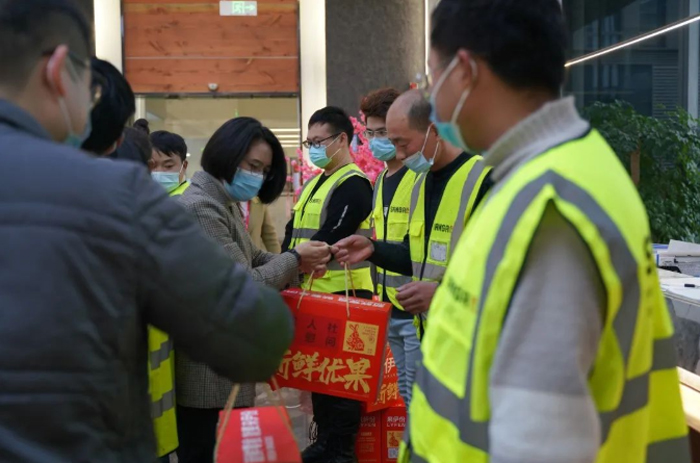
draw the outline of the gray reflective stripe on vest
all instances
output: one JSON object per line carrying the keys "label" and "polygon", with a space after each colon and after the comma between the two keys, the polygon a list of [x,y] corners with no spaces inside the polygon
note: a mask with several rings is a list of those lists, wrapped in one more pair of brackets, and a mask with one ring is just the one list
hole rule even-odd
{"label": "gray reflective stripe on vest", "polygon": [[[519,220],[545,186],[552,185],[560,198],[574,204],[583,211],[592,223],[596,225],[599,233],[608,244],[611,261],[623,287],[621,303],[613,324],[618,343],[626,361],[630,353],[640,296],[640,285],[637,274],[637,264],[622,234],[607,214],[585,190],[552,171],[548,171],[528,184],[516,195],[503,219],[488,257],[482,289],[468,363],[465,397],[461,399],[443,385],[424,367],[420,369],[416,382],[423,391],[430,406],[436,413],[456,426],[462,441],[487,453],[489,449],[488,422],[473,422],[471,416],[472,376],[477,335],[484,307],[496,271],[504,256],[506,247]],[[600,414],[603,424],[635,411],[648,402],[648,373],[626,382],[621,402],[614,412]],[[602,442],[607,441],[609,426],[604,430]]]}
{"label": "gray reflective stripe on vest", "polygon": [[648,445],[647,450],[646,463],[691,463],[691,455],[688,436],[678,438],[658,442]]}
{"label": "gray reflective stripe on vest", "polygon": [[165,393],[160,399],[151,403],[151,418],[156,419],[162,416],[166,412],[174,408],[175,404],[175,396],[174,390],[170,390]]}
{"label": "gray reflective stripe on vest", "polygon": [[450,254],[453,254],[464,229],[466,220],[467,208],[475,187],[478,181],[481,177],[485,169],[485,165],[481,162],[476,162],[469,172],[467,179],[463,188],[460,203],[460,207],[456,222],[453,229],[450,245]]}
{"label": "gray reflective stripe on vest", "polygon": [[380,174],[375,183],[375,186],[373,194],[373,198],[372,203],[373,211],[376,209],[378,196],[381,191],[382,186],[384,178],[386,174],[387,170],[386,170],[381,173]]}
{"label": "gray reflective stripe on vest", "polygon": [[[413,275],[421,280],[433,280],[437,281],[441,280],[444,275],[446,271],[446,267],[426,262],[423,266],[423,262],[412,262]],[[424,272],[421,276],[421,269]]]}
{"label": "gray reflective stripe on vest", "polygon": [[[384,282],[386,287],[397,288],[409,283],[412,282],[412,277],[401,275],[392,275],[386,274]],[[379,285],[384,286],[383,282],[379,282]]]}
{"label": "gray reflective stripe on vest", "polygon": [[302,228],[298,229],[294,229],[293,234],[293,238],[304,239],[309,239],[309,240],[319,231],[316,229],[305,228]]}
{"label": "gray reflective stripe on vest", "polygon": [[170,355],[173,350],[173,342],[169,337],[168,340],[162,343],[159,349],[155,351],[150,351],[149,356],[150,362],[150,366],[151,370],[155,370],[159,368],[162,363],[169,359]]}
{"label": "gray reflective stripe on vest", "polygon": [[429,463],[429,462],[418,455],[414,453],[411,456],[410,462],[413,463]]}
{"label": "gray reflective stripe on vest", "polygon": [[427,174],[421,174],[416,180],[413,187],[411,194],[411,200],[409,214],[409,224],[410,224],[413,214],[416,209],[418,205],[418,200],[420,195],[420,191]]}
{"label": "gray reflective stripe on vest", "polygon": [[[329,262],[326,266],[328,270],[341,271],[345,269],[345,267],[340,265],[337,261],[333,260],[333,261]],[[357,264],[349,266],[350,271],[351,270],[368,268],[372,265],[368,262],[364,261]]]}

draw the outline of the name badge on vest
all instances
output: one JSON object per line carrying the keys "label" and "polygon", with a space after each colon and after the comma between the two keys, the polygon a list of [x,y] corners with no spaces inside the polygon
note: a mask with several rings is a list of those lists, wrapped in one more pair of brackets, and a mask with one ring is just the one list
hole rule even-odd
{"label": "name badge on vest", "polygon": [[432,242],[430,248],[430,258],[435,261],[440,262],[447,262],[447,243]]}

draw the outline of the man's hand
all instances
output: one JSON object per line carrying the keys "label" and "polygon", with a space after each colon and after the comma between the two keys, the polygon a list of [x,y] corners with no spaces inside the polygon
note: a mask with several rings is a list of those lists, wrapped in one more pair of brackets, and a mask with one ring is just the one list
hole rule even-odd
{"label": "man's hand", "polygon": [[335,257],[336,261],[342,265],[353,265],[365,261],[371,257],[374,252],[374,246],[371,240],[361,235],[353,235],[337,242],[331,249],[331,250]]}
{"label": "man's hand", "polygon": [[397,289],[397,299],[406,311],[414,315],[417,315],[428,311],[433,297],[438,285],[437,283],[429,282],[415,281],[402,286]]}

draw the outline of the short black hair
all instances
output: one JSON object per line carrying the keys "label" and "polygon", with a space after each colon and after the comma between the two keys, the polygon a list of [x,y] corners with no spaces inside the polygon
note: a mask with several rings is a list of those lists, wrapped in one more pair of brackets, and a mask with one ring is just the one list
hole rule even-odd
{"label": "short black hair", "polygon": [[51,52],[58,46],[64,44],[78,57],[87,59],[91,49],[91,30],[86,18],[81,11],[72,0],[0,0],[0,84],[13,88],[22,89],[29,79],[29,75],[36,64],[44,55]]}
{"label": "short black hair", "polygon": [[123,130],[124,138],[122,144],[114,152],[109,155],[109,158],[115,159],[132,161],[140,163],[147,166],[152,156],[152,147],[148,135],[138,128],[127,127]]}
{"label": "short black hair", "polygon": [[99,86],[101,90],[101,96],[99,102],[91,111],[92,130],[90,136],[82,145],[82,149],[98,154],[102,154],[117,142],[121,136],[127,122],[135,112],[135,97],[130,85],[121,73],[109,62],[93,57],[91,63],[93,86]]}
{"label": "short black hair", "polygon": [[424,97],[421,91],[417,90],[410,90],[405,94],[410,104],[407,114],[408,123],[411,128],[422,132],[426,132],[431,124],[430,116],[432,109],[430,102]]}
{"label": "short black hair", "polygon": [[216,178],[231,182],[239,166],[255,142],[266,142],[272,150],[272,161],[270,170],[258,194],[260,201],[265,204],[269,204],[276,200],[283,192],[287,179],[287,165],[284,151],[279,141],[272,131],[253,118],[247,117],[239,117],[230,120],[223,124],[213,135],[203,150],[201,162],[203,170]]}
{"label": "short black hair", "polygon": [[308,124],[309,128],[318,124],[327,124],[331,127],[333,134],[342,133],[346,133],[349,144],[352,142],[354,134],[354,129],[351,121],[347,113],[341,108],[333,106],[328,106],[315,112],[311,117]]}
{"label": "short black hair", "polygon": [[153,148],[169,157],[178,156],[183,163],[186,159],[188,149],[184,139],[180,135],[166,131],[156,131],[150,134],[150,140]]}
{"label": "short black hair", "polygon": [[442,0],[435,8],[432,18],[431,47],[447,61],[453,57],[459,49],[464,49],[487,62],[495,74],[512,88],[545,90],[553,94],[558,94],[564,80],[567,37],[564,17],[559,0]]}

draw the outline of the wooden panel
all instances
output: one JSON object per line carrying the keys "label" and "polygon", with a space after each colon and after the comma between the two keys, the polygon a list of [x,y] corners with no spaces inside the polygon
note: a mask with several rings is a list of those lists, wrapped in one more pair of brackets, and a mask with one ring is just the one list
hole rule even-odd
{"label": "wooden panel", "polygon": [[281,59],[229,59],[225,60],[211,59],[126,59],[126,74],[135,92],[140,93],[208,93],[207,84],[216,82],[219,86],[218,93],[298,93],[298,59],[294,58]]}
{"label": "wooden panel", "polygon": [[298,0],[258,0],[258,16],[252,17],[219,16],[219,2],[210,0],[124,0],[124,30],[126,75],[136,92],[163,93],[206,93],[208,83],[219,83],[219,93],[298,93]]}

